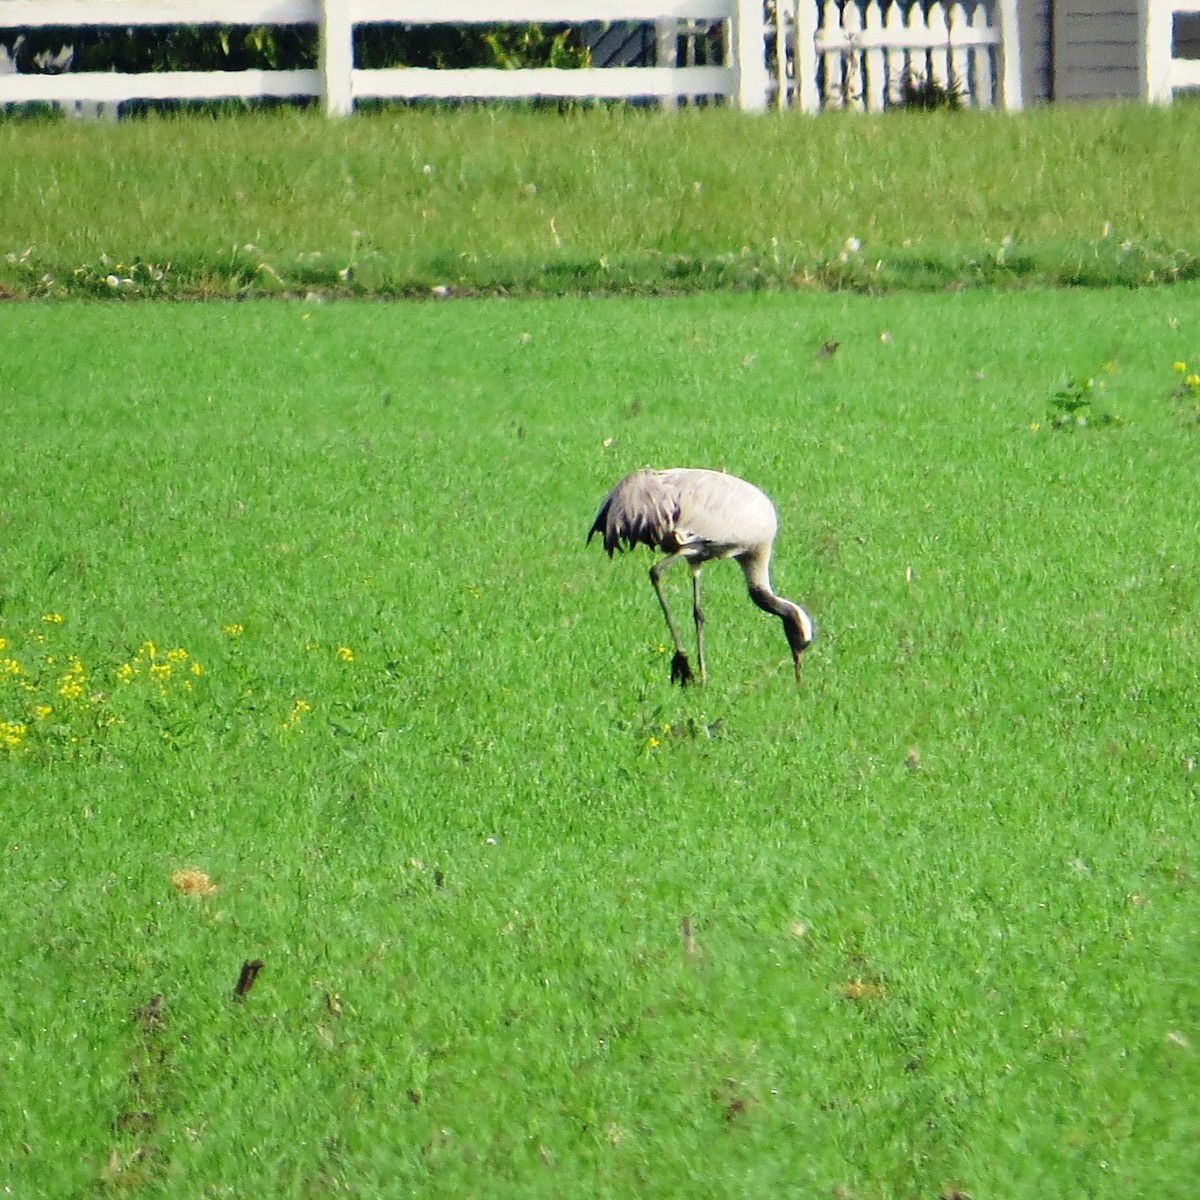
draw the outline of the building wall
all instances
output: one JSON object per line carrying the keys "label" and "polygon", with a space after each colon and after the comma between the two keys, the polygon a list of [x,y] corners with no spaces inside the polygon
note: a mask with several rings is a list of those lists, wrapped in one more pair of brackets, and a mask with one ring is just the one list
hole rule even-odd
{"label": "building wall", "polygon": [[1052,0],[1047,4],[1050,14],[1051,98],[1058,101],[1095,99],[1109,97],[1136,97],[1140,95],[1140,21],[1137,0]]}
{"label": "building wall", "polygon": [[1051,16],[1052,0],[1027,0],[1019,6],[1019,18],[1022,59],[1022,84],[1026,104],[1048,101],[1052,93]]}

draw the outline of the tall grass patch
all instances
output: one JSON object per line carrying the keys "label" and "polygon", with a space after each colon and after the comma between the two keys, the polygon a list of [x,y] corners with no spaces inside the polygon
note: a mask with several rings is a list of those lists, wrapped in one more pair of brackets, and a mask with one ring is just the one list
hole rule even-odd
{"label": "tall grass patch", "polygon": [[0,188],[7,214],[0,247],[0,284],[16,295],[219,296],[284,292],[359,295],[428,294],[432,288],[469,292],[676,292],[736,288],[851,288],[870,291],[1019,282],[1144,284],[1192,277],[1198,251],[1192,214],[1200,149],[1191,105],[1164,110],[1125,105],[1044,108],[1013,116],[975,112],[751,116],[721,109],[665,113],[604,107],[565,114],[486,107],[365,114],[334,123],[315,113],[276,112],[228,119],[145,119],[110,125],[0,123]]}
{"label": "tall grass patch", "polygon": [[[2,312],[0,353],[21,364],[0,471],[0,733],[6,1050],[0,1169],[14,1194],[546,1195],[996,1197],[1037,1192],[1185,1195],[1195,1175],[1197,1057],[1196,782],[1196,422],[1186,384],[1199,357],[1193,286],[1157,292],[702,297],[430,304],[20,305]],[[819,632],[798,691],[779,625],[752,607],[732,566],[706,569],[708,688],[671,689],[666,638],[642,553],[609,560],[583,540],[597,503],[617,476],[644,463],[724,466],[767,489],[781,512],[774,582],[813,613]],[[1120,423],[1055,423],[1073,379]]]}

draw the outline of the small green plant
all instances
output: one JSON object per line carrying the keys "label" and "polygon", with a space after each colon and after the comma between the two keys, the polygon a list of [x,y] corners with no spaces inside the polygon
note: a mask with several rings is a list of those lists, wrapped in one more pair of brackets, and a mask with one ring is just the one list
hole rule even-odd
{"label": "small green plant", "polygon": [[1052,412],[1048,421],[1049,428],[1072,430],[1086,428],[1109,428],[1122,426],[1124,422],[1120,416],[1110,411],[1098,407],[1099,400],[1106,387],[1105,375],[1111,375],[1116,365],[1110,362],[1103,365],[1102,376],[1074,377],[1053,395],[1051,402]]}
{"label": "small green plant", "polygon": [[1180,376],[1177,384],[1171,391],[1170,396],[1180,407],[1181,412],[1188,421],[1200,423],[1200,374],[1190,368],[1187,362],[1178,360],[1173,363],[1173,370]]}
{"label": "small green plant", "polygon": [[910,71],[902,80],[899,100],[895,107],[912,111],[960,111],[963,107],[963,88],[961,82],[953,76],[944,84],[931,76],[926,77]]}

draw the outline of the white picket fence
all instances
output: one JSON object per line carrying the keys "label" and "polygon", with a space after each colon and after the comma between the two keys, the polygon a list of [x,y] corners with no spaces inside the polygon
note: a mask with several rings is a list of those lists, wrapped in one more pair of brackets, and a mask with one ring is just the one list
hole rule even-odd
{"label": "white picket fence", "polygon": [[[958,87],[970,104],[1021,107],[1016,0],[966,0],[972,7],[933,0],[827,0],[0,0],[0,43],[12,40],[2,31],[51,26],[283,25],[312,24],[319,26],[320,64],[313,70],[198,71],[127,74],[113,72],[5,73],[0,59],[0,103],[40,101],[78,108],[81,103],[108,107],[132,100],[317,97],[332,115],[351,113],[357,100],[404,98],[659,98],[670,104],[686,97],[713,96],[752,111],[775,105],[813,111],[830,106],[879,110],[898,99],[905,78]],[[658,25],[659,66],[572,69],[359,69],[353,62],[353,30],[359,24],[583,23],[593,21],[646,21]],[[700,65],[688,60],[687,47],[720,26],[724,65]],[[677,62],[676,47],[683,41],[685,61]]]}
{"label": "white picket fence", "polygon": [[1022,103],[1016,0],[997,0],[995,4],[909,0],[903,5],[897,0],[779,0],[775,12],[774,87],[778,104],[793,104],[805,111],[836,107],[878,112],[902,99],[905,85],[931,84],[955,92],[966,105],[1017,110]]}
{"label": "white picket fence", "polygon": [[1200,60],[1174,58],[1174,20],[1176,13],[1200,14],[1200,0],[1143,0],[1143,95],[1150,103],[1172,103],[1176,89],[1200,88]]}

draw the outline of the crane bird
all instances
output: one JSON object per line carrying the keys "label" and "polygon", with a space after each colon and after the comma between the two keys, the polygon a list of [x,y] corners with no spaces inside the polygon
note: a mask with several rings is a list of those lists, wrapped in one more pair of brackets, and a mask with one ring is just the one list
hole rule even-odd
{"label": "crane bird", "polygon": [[704,615],[700,604],[700,574],[709,560],[732,558],[742,567],[750,598],[759,608],[780,618],[793,656],[797,682],[800,678],[801,656],[813,639],[813,625],[807,613],[798,605],[775,594],[769,572],[772,547],[777,530],[777,514],[771,501],[759,488],[737,477],[704,468],[640,469],[620,480],[605,498],[588,535],[588,543],[599,532],[610,559],[616,549],[630,549],[641,543],[666,554],[651,567],[650,578],[666,620],[675,649],[670,679],[684,687],[696,680],[659,581],[665,569],[679,559],[686,561],[692,573],[694,622],[700,683],[707,679],[703,642]]}

